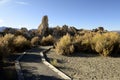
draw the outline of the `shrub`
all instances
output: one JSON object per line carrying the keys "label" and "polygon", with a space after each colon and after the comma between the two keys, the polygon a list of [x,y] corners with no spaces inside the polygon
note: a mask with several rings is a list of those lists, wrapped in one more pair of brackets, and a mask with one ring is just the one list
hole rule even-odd
{"label": "shrub", "polygon": [[53,45],[55,40],[54,41],[54,37],[50,35],[46,36],[48,37],[43,37],[41,41],[41,45],[45,46],[48,45]]}
{"label": "shrub", "polygon": [[50,62],[53,66],[57,67],[58,65],[58,60],[56,59],[51,59]]}
{"label": "shrub", "polygon": [[77,35],[74,37],[74,41],[75,45],[74,43],[76,51],[87,51],[87,52],[92,50],[91,47],[91,40],[94,35],[93,33],[86,33],[83,35]]}
{"label": "shrub", "polygon": [[72,43],[72,39],[70,35],[68,34],[64,36],[59,40],[61,41],[57,42],[57,44],[55,46],[56,52],[59,54],[65,55],[69,55],[73,53],[74,51],[74,47]]}
{"label": "shrub", "polygon": [[110,32],[109,33],[99,34],[95,35],[95,37],[93,37],[92,42],[93,40],[92,45],[92,49],[99,53],[99,54],[103,56],[107,56],[110,55],[110,52],[111,54],[114,49],[114,47],[115,47],[119,44],[120,36],[118,33]]}
{"label": "shrub", "polygon": [[7,43],[7,47],[9,48],[8,51],[10,52],[14,52],[14,47],[13,42],[15,38],[16,37],[12,34],[6,34],[4,37],[4,41],[8,42]]}
{"label": "shrub", "polygon": [[30,43],[25,37],[21,36],[17,36],[14,40],[14,44],[16,52],[17,51],[23,51],[29,48],[30,47]]}
{"label": "shrub", "polygon": [[4,37],[0,37],[0,58],[2,59],[8,56],[9,54],[10,56],[10,52],[11,54],[14,50],[13,42],[14,38],[14,35],[10,34],[6,34]]}
{"label": "shrub", "polygon": [[9,53],[7,49],[8,49],[7,44],[6,40],[5,42],[2,36],[0,39],[0,60],[4,59],[3,58],[3,57],[7,56],[5,55]]}
{"label": "shrub", "polygon": [[3,37],[0,37],[0,58],[1,60],[6,57],[8,56],[15,51],[23,51],[31,46],[30,45],[30,44],[28,40],[22,36],[18,36],[16,37],[12,34],[7,34]]}
{"label": "shrub", "polygon": [[39,45],[40,41],[39,42],[39,37],[33,37],[31,41],[32,46],[36,46]]}

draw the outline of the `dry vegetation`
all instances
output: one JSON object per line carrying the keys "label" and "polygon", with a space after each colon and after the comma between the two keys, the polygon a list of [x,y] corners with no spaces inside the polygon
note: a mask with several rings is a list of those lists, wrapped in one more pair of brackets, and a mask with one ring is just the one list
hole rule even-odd
{"label": "dry vegetation", "polygon": [[15,50],[22,51],[26,50],[27,49],[30,47],[30,43],[25,37],[21,36],[17,36],[14,40],[14,42]]}
{"label": "dry vegetation", "polygon": [[86,31],[88,32],[84,31],[86,32],[81,32],[73,37],[69,35],[68,34],[62,37],[58,43],[57,41],[56,47],[55,45],[56,51],[57,53],[66,55],[70,54],[74,52],[93,52],[98,53],[103,56],[107,56],[117,54],[115,53],[119,53],[120,49],[120,34],[115,32],[108,32],[102,33],[96,32]]}
{"label": "dry vegetation", "polygon": [[120,41],[120,35],[117,33],[113,32],[109,32],[107,33],[101,34],[97,34],[93,37],[92,41],[93,45],[92,46],[93,50],[94,50],[100,54],[100,55],[107,56],[111,54],[111,53],[113,54],[115,54],[111,52],[113,52],[113,51],[116,47],[116,52],[118,47],[119,49]]}
{"label": "dry vegetation", "polygon": [[36,46],[40,44],[40,42],[39,37],[33,37],[31,40],[31,44],[32,46]]}
{"label": "dry vegetation", "polygon": [[59,54],[68,55],[73,53],[74,51],[74,46],[72,44],[72,39],[70,35],[68,34],[67,34],[61,38],[59,42],[58,41],[55,47],[56,48],[56,52]]}
{"label": "dry vegetation", "polygon": [[5,57],[6,57],[15,52],[21,51],[20,52],[25,50],[29,48],[30,48],[30,43],[29,42],[25,37],[21,36],[15,36],[12,34],[7,34],[3,37],[0,37],[0,54],[1,60]]}
{"label": "dry vegetation", "polygon": [[54,43],[54,37],[51,35],[46,36],[48,37],[43,37],[41,41],[41,45],[45,46],[49,45],[53,45]]}
{"label": "dry vegetation", "polygon": [[10,34],[6,34],[5,36],[0,38],[0,55],[1,59],[2,59],[10,54],[10,52],[13,52],[13,45],[14,35]]}

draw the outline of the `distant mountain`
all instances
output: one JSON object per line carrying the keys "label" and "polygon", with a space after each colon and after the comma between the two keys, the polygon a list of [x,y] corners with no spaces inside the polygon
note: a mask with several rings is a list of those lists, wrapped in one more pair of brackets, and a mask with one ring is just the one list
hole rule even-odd
{"label": "distant mountain", "polygon": [[2,26],[1,28],[0,26],[0,32],[2,32],[7,28],[9,27]]}
{"label": "distant mountain", "polygon": [[112,32],[116,32],[120,33],[120,30],[115,30]]}
{"label": "distant mountain", "polygon": [[17,30],[19,30],[19,28],[15,28],[3,26],[1,27],[0,28],[0,32],[2,32],[7,28],[11,28]]}
{"label": "distant mountain", "polygon": [[29,29],[29,31],[36,31],[38,29]]}
{"label": "distant mountain", "polygon": [[120,31],[116,31],[119,33],[120,33]]}

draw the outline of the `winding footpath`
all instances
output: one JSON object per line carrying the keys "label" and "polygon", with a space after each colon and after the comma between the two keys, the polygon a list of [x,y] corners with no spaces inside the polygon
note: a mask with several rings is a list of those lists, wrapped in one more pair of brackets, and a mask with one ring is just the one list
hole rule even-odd
{"label": "winding footpath", "polygon": [[23,57],[22,55],[22,57],[19,61],[19,65],[20,65],[23,78],[23,80],[60,80],[64,79],[62,78],[56,73],[47,66],[46,65],[42,63],[41,57],[39,53],[45,49],[41,50],[37,49],[33,49],[31,50],[27,52],[26,51],[26,55],[25,53]]}

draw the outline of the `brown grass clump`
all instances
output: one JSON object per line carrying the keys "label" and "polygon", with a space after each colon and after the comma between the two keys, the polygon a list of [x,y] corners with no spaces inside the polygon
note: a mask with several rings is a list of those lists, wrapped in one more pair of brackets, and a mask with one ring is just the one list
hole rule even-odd
{"label": "brown grass clump", "polygon": [[101,33],[97,32],[87,31],[88,32],[84,32],[84,34],[81,32],[77,34],[73,37],[73,41],[71,37],[71,36],[67,34],[68,35],[63,36],[60,40],[55,46],[56,50],[57,53],[65,55],[68,55],[74,52],[74,51],[79,52],[93,52],[97,53],[96,52],[103,56],[107,56],[111,55],[110,56],[118,54],[120,51],[120,34],[115,32],[105,32]]}
{"label": "brown grass clump", "polygon": [[86,32],[88,33],[84,33],[84,35],[79,34],[81,35],[76,35],[74,38],[74,43],[76,51],[89,51],[87,52],[91,51],[91,40],[94,35],[94,33],[90,32]]}
{"label": "brown grass clump", "polygon": [[120,41],[120,35],[118,33],[112,32],[107,32],[109,33],[100,34],[96,34],[94,38],[93,36],[92,43],[92,49],[99,53],[99,54],[103,56],[107,56],[111,54],[111,53],[113,54],[115,53],[112,53],[114,49],[116,46],[117,48],[120,43],[119,39]]}
{"label": "brown grass clump", "polygon": [[21,36],[17,36],[14,40],[14,44],[16,52],[17,51],[23,51],[29,48],[30,47],[30,43],[25,37]]}
{"label": "brown grass clump", "polygon": [[17,36],[17,37],[12,34],[7,34],[3,37],[0,37],[0,60],[2,60],[16,51],[23,51],[29,48],[30,48],[30,43],[25,37],[21,36]]}
{"label": "brown grass clump", "polygon": [[33,37],[31,40],[31,44],[32,46],[36,46],[39,45],[40,41],[39,42],[39,37]]}
{"label": "brown grass clump", "polygon": [[57,67],[58,65],[58,60],[56,59],[51,59],[50,62],[53,66]]}
{"label": "brown grass clump", "polygon": [[9,55],[10,55],[10,53],[14,51],[13,41],[14,39],[14,35],[10,34],[6,34],[4,37],[0,37],[0,58],[2,59]]}
{"label": "brown grass clump", "polygon": [[65,55],[69,55],[73,53],[74,51],[74,47],[72,43],[72,39],[70,35],[68,34],[64,36],[59,40],[61,41],[57,42],[57,44],[55,46],[56,52],[59,54]]}
{"label": "brown grass clump", "polygon": [[4,41],[6,41],[7,42],[8,52],[14,52],[14,47],[13,42],[15,38],[16,37],[12,34],[6,34],[4,37]]}
{"label": "brown grass clump", "polygon": [[43,37],[41,41],[41,45],[45,46],[49,45],[53,45],[55,40],[54,41],[54,37],[51,35],[46,36],[48,37]]}
{"label": "brown grass clump", "polygon": [[4,41],[3,37],[0,37],[0,60],[2,60],[4,56],[5,57],[9,52],[6,50],[8,49],[7,44],[8,43]]}

